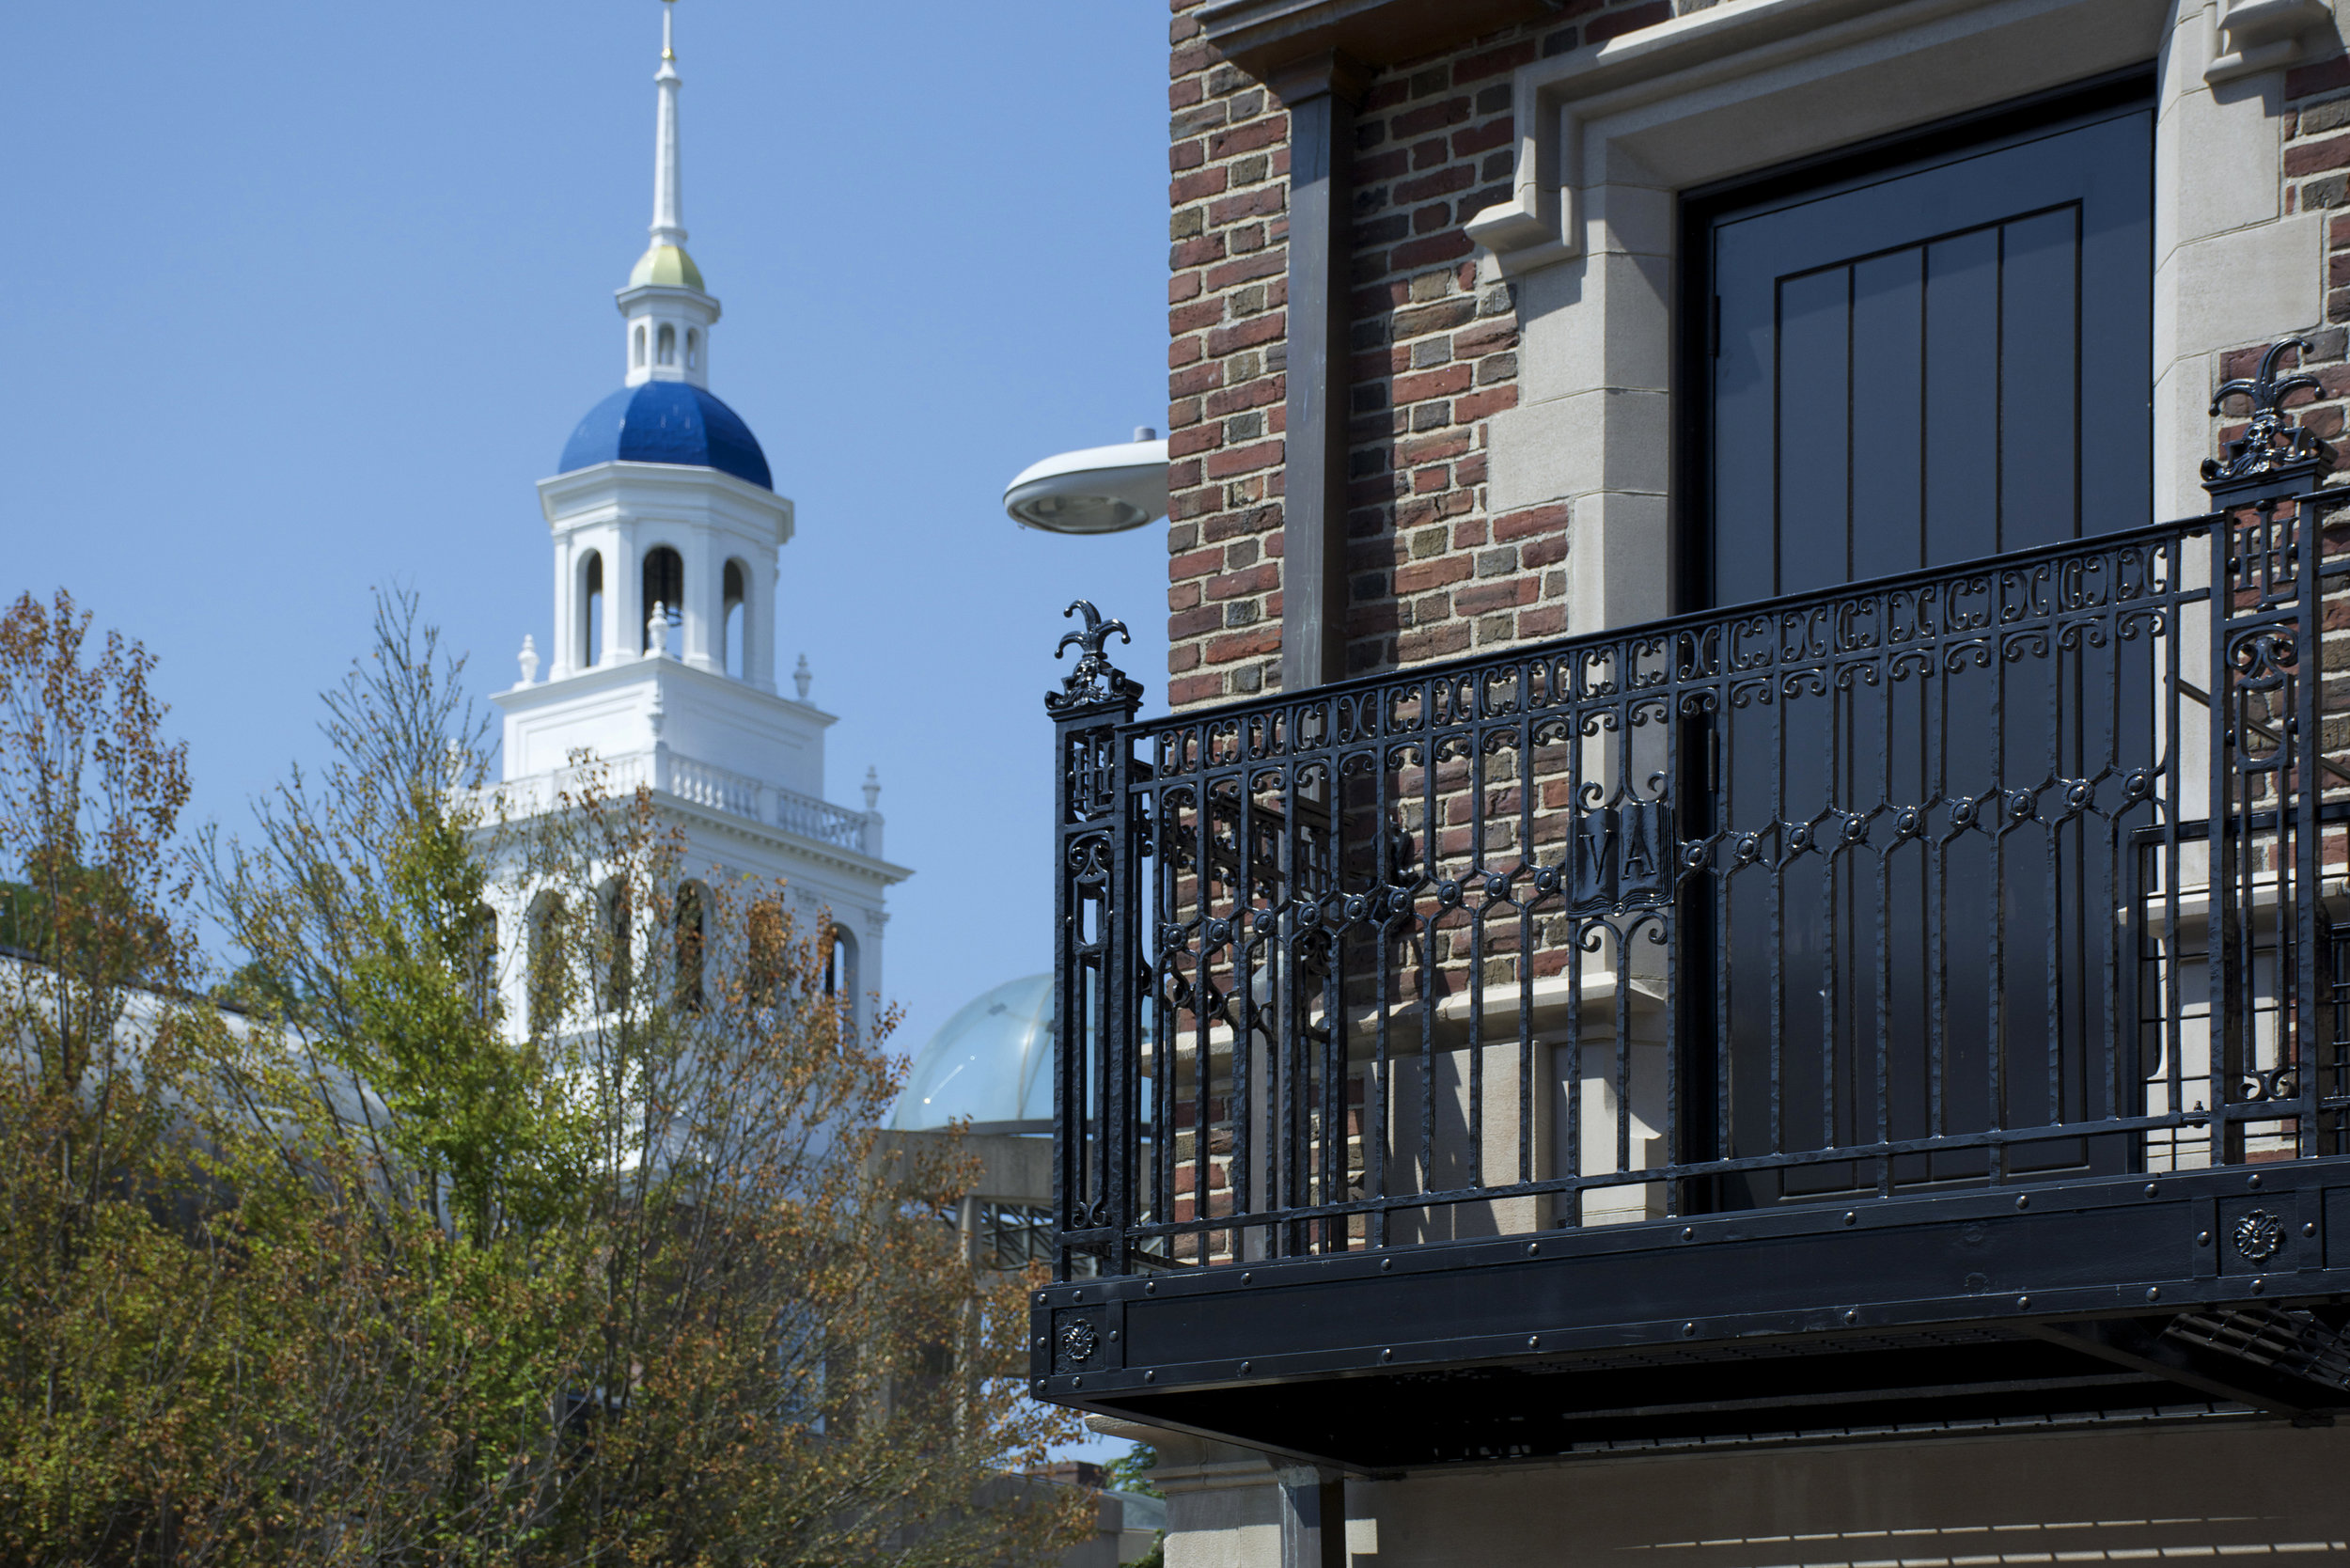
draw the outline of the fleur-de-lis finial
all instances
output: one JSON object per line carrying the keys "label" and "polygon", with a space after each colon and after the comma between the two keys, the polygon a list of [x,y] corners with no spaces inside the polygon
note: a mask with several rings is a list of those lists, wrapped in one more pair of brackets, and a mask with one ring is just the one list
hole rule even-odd
{"label": "fleur-de-lis finial", "polygon": [[2298,337],[2287,337],[2267,348],[2254,377],[2231,379],[2217,388],[2209,411],[2217,417],[2231,398],[2248,400],[2251,421],[2242,437],[2225,443],[2225,459],[2206,459],[2201,465],[2202,481],[2218,504],[2225,506],[2257,498],[2250,493],[2277,482],[2290,472],[2323,463],[2332,454],[2309,430],[2289,422],[2281,404],[2293,392],[2322,389],[2319,378],[2302,373],[2278,378],[2278,364],[2289,349],[2310,353],[2313,345]]}
{"label": "fleur-de-lis finial", "polygon": [[1058,713],[1079,708],[1136,700],[1144,694],[1141,685],[1115,667],[1103,651],[1111,634],[1131,644],[1131,636],[1122,620],[1104,620],[1092,603],[1077,599],[1064,610],[1064,618],[1083,614],[1083,629],[1065,633],[1056,649],[1056,659],[1062,657],[1073,644],[1080,649],[1081,656],[1063,682],[1062,692],[1046,694],[1047,711]]}

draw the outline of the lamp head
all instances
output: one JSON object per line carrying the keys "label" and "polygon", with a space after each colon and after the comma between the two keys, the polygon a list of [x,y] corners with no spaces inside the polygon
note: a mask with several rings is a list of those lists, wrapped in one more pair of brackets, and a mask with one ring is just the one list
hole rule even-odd
{"label": "lamp head", "polygon": [[1004,506],[1009,515],[1022,525],[1062,534],[1100,534],[1131,530],[1165,515],[1167,508],[1167,442],[1143,427],[1130,443],[1075,450],[1043,460],[1018,474],[1004,492]]}

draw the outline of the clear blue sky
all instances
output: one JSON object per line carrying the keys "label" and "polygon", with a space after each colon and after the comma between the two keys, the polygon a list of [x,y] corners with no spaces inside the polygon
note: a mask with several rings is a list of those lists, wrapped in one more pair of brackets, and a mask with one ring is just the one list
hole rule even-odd
{"label": "clear blue sky", "polygon": [[[362,647],[371,584],[410,583],[472,666],[478,693],[511,683],[524,633],[549,648],[549,544],[534,492],[576,421],[623,373],[613,292],[647,242],[660,7],[651,0],[509,0],[362,6],[254,0],[233,7],[105,1],[13,11],[0,202],[15,220],[0,266],[13,317],[0,397],[0,525],[7,592],[60,587],[153,651],[198,781],[193,819],[242,824],[249,799],[318,747],[316,695]],[[799,524],[782,557],[781,667],[805,650],[831,731],[828,793],[851,805],[868,763],[880,767],[891,857],[918,870],[893,896],[887,974],[911,1049],[979,990],[1048,965],[1049,730],[1041,709],[1063,603],[1082,593],[1136,625],[1124,665],[1164,700],[1164,529],[1075,541],[1018,531],[996,504],[1005,480],[1035,458],[1165,423],[1165,8],[1110,0],[1010,0],[884,7],[679,0],[685,211],[693,252],[726,310],[713,341],[713,386],[758,432]]]}

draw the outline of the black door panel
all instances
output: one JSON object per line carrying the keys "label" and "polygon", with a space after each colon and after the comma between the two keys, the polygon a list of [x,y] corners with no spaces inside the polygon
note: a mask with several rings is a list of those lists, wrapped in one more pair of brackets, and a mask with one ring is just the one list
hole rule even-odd
{"label": "black door panel", "polygon": [[[1691,1069],[1729,1085],[1725,1154],[1760,1156],[2028,1127],[2061,1132],[1998,1156],[1977,1147],[1818,1163],[1728,1182],[1716,1200],[1736,1206],[2121,1168],[2132,1158],[2126,1141],[2085,1124],[2130,1109],[2091,1062],[2131,1031],[2135,1005],[2115,902],[2127,831],[2151,808],[2122,797],[2115,781],[2152,755],[2149,647],[2000,645],[1982,661],[1927,670],[1863,658],[1723,712],[1708,826],[1724,845],[1744,839],[1693,911],[1727,1038],[1697,1041]],[[1704,605],[1728,605],[1967,561],[2151,522],[2151,112],[2132,106],[1839,181],[1698,216],[1691,236],[1715,319],[1700,425],[1706,494],[1692,564]],[[2054,797],[2086,780],[2088,808],[2010,821],[1998,803]],[[1935,830],[1894,833],[1904,811]]]}
{"label": "black door panel", "polygon": [[2151,116],[2140,111],[1749,214],[1726,214],[1712,225],[1712,264],[1720,314],[1709,424],[1714,490],[1707,602],[1725,604],[1969,558],[2150,522]]}

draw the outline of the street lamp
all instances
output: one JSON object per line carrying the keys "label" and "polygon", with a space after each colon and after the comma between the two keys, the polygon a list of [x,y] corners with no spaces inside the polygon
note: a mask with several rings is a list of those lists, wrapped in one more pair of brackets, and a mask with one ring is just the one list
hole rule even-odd
{"label": "street lamp", "polygon": [[1039,462],[1016,475],[1003,494],[1007,514],[1023,526],[1073,535],[1115,533],[1142,526],[1167,513],[1168,443],[1146,427],[1136,429],[1132,442],[1066,452]]}

